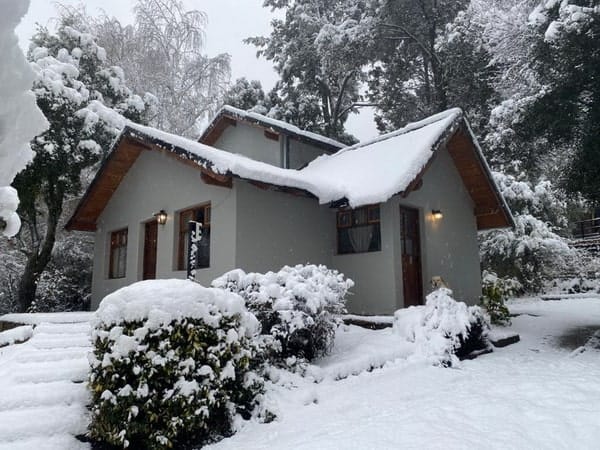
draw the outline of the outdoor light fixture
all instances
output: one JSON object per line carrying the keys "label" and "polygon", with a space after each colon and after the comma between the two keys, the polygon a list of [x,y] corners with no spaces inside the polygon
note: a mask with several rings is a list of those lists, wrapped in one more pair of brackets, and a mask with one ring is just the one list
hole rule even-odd
{"label": "outdoor light fixture", "polygon": [[162,225],[166,225],[165,224],[167,220],[167,213],[163,210],[162,210],[154,215],[155,218],[156,217],[158,224]]}
{"label": "outdoor light fixture", "polygon": [[433,219],[438,220],[443,218],[443,215],[441,211],[439,210],[432,210],[432,215]]}

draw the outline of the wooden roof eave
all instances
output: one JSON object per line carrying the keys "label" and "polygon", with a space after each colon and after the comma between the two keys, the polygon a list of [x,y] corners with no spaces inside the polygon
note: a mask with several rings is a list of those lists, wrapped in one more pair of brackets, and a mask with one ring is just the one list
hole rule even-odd
{"label": "wooden roof eave", "polygon": [[[106,158],[81,199],[73,214],[66,224],[65,229],[72,231],[95,231],[97,218],[102,212],[114,192],[131,166],[143,150],[159,150],[170,156],[176,157],[183,162],[192,165],[201,172],[201,177],[205,182],[226,187],[231,187],[231,176],[220,174],[213,171],[211,162],[179,147],[169,145],[160,140],[127,126],[126,126],[113,144]],[[121,172],[117,175],[109,174],[114,165],[114,161],[122,157],[123,153],[128,154],[127,164],[121,166]],[[110,177],[114,178],[108,188],[101,184]],[[128,151],[122,150],[126,145]],[[91,203],[97,201],[96,206]]]}

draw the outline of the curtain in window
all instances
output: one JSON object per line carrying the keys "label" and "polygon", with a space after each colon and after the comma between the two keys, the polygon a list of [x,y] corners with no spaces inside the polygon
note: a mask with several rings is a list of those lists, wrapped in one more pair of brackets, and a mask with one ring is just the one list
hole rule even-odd
{"label": "curtain in window", "polygon": [[367,226],[356,227],[348,229],[348,233],[349,239],[353,249],[355,253],[366,252],[369,250],[370,244],[373,237],[373,233],[374,225],[369,225]]}

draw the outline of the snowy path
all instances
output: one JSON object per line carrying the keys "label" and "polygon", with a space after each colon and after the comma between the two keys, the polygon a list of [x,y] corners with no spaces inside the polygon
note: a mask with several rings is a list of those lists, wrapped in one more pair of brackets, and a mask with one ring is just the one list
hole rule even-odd
{"label": "snowy path", "polygon": [[512,329],[520,333],[522,341],[471,361],[464,361],[459,369],[444,369],[398,361],[383,368],[337,381],[326,378],[320,383],[297,383],[294,389],[279,388],[272,395],[279,408],[279,418],[271,424],[246,423],[236,435],[212,446],[220,449],[389,449],[598,449],[600,439],[600,351],[590,350],[580,353],[560,346],[561,338],[572,329],[586,327],[600,327],[600,299],[574,299],[559,301],[522,300],[511,304],[511,311],[522,314],[514,319]]}
{"label": "snowy path", "polygon": [[78,450],[89,449],[89,445],[78,441],[74,436],[85,433],[88,423],[88,413],[86,408],[89,398],[85,382],[89,368],[87,354],[90,350],[90,327],[88,322],[76,323],[41,323],[34,330],[32,338],[26,343],[0,348],[0,450]]}

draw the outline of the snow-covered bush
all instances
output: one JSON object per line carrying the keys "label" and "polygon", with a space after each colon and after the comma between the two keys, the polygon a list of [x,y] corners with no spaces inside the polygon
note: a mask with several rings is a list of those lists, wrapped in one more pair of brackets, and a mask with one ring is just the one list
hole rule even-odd
{"label": "snow-covered bush", "polygon": [[237,293],[245,299],[247,308],[255,314],[262,326],[262,334],[273,336],[274,344],[271,355],[274,359],[281,360],[290,357],[302,357],[309,360],[328,353],[333,346],[336,327],[339,323],[338,315],[345,311],[345,296],[354,283],[343,275],[322,265],[298,265],[294,267],[285,266],[279,272],[257,273],[246,273],[239,269],[233,270],[214,280],[212,286]]}
{"label": "snow-covered bush", "polygon": [[245,309],[243,299],[232,293],[217,289],[205,288],[188,280],[154,280],[139,282],[119,290],[105,298],[97,311],[92,336],[95,350],[90,358],[92,368],[89,383],[93,397],[90,433],[93,439],[123,448],[148,449],[183,448],[190,444],[199,445],[209,439],[230,433],[234,418],[239,414],[243,417],[250,417],[263,385],[262,380],[252,369],[255,348],[253,342],[260,328],[257,319]]}
{"label": "snow-covered bush", "polygon": [[566,205],[557,189],[547,180],[542,180],[534,185],[523,178],[496,172],[494,177],[503,195],[512,209],[515,222],[515,228],[488,231],[480,234],[480,253],[483,267],[488,271],[492,271],[504,278],[516,278],[525,292],[537,292],[541,290],[545,280],[552,279],[571,266],[575,253],[569,246],[566,240],[556,233],[557,229],[566,225],[565,209]]}
{"label": "snow-covered bush", "polygon": [[488,314],[490,318],[491,323],[497,325],[510,325],[510,313],[505,304],[507,297],[515,294],[521,291],[522,287],[520,283],[515,279],[511,278],[501,278],[492,272],[484,271],[482,277],[482,299],[481,304]]}
{"label": "snow-covered bush", "polygon": [[413,306],[395,311],[393,327],[394,332],[406,340],[415,343],[417,347],[414,357],[423,357],[429,362],[446,366],[450,366],[458,360],[489,348],[487,337],[489,329],[489,323],[482,309],[477,306],[468,306],[464,303],[455,301],[452,297],[452,291],[446,288],[440,288],[427,296],[425,305],[419,306]]}

